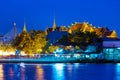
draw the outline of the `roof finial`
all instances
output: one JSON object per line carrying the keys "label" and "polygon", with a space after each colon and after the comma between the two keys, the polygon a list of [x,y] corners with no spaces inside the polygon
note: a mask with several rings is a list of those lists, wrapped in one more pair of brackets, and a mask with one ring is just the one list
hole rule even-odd
{"label": "roof finial", "polygon": [[52,26],[53,30],[51,31],[55,31],[56,27],[56,20],[54,15],[54,19],[53,28]]}
{"label": "roof finial", "polygon": [[27,32],[26,25],[25,21],[24,20],[24,25],[23,32]]}

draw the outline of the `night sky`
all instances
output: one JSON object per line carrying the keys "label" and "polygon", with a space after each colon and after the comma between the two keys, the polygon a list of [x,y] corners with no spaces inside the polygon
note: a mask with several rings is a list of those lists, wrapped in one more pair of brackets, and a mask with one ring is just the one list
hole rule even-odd
{"label": "night sky", "polygon": [[54,15],[56,19],[57,26],[63,25],[68,26],[75,22],[84,22],[84,21],[88,22],[94,26],[98,27],[99,26],[103,26],[103,27],[107,26],[110,30],[116,30],[119,36],[120,36],[120,14],[120,0],[1,0],[0,3],[0,34],[5,34],[10,30],[13,28],[13,23],[15,22],[17,23],[17,27],[21,29],[23,28],[24,20],[26,23],[28,31],[31,29],[39,30],[44,30],[48,27],[51,27],[53,23]]}

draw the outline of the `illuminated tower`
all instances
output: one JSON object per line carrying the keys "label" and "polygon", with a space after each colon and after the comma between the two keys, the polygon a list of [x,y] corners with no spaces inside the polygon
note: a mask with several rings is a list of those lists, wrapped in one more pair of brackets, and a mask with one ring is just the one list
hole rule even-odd
{"label": "illuminated tower", "polygon": [[48,30],[47,32],[48,28],[46,28],[45,33],[47,36],[48,32]]}
{"label": "illuminated tower", "polygon": [[26,25],[25,21],[24,24],[23,32],[27,32]]}
{"label": "illuminated tower", "polygon": [[87,31],[88,25],[88,23],[86,22],[84,22],[82,28],[83,32]]}
{"label": "illuminated tower", "polygon": [[16,37],[16,23],[14,21],[14,40]]}
{"label": "illuminated tower", "polygon": [[54,17],[54,23],[53,24],[52,31],[55,31],[56,27],[56,21]]}

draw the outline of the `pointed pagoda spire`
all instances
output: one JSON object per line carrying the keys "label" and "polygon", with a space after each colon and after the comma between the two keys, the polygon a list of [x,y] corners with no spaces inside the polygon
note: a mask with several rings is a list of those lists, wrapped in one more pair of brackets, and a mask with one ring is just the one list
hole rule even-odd
{"label": "pointed pagoda spire", "polygon": [[23,32],[27,32],[26,25],[25,21],[24,24]]}
{"label": "pointed pagoda spire", "polygon": [[14,40],[16,36],[16,23],[14,21]]}
{"label": "pointed pagoda spire", "polygon": [[55,31],[56,27],[56,21],[54,16],[54,23],[53,24],[52,31]]}
{"label": "pointed pagoda spire", "polygon": [[83,24],[82,29],[84,33],[86,31],[88,27],[88,23],[87,22],[83,22]]}

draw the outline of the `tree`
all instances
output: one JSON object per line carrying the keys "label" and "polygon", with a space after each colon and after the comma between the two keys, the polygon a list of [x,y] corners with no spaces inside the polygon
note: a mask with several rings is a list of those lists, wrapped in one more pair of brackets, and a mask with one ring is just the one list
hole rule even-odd
{"label": "tree", "polygon": [[50,52],[49,49],[50,45],[51,46],[49,42],[47,40],[46,44],[42,49],[42,53],[49,53]]}
{"label": "tree", "polygon": [[26,44],[30,39],[30,37],[28,33],[24,32],[23,32],[17,36],[13,43],[13,45],[16,49],[20,50],[24,50],[23,49],[26,45]]}
{"label": "tree", "polygon": [[69,36],[64,36],[58,41],[61,43],[66,43],[64,44],[69,43],[74,46],[76,45],[81,46],[87,46],[89,44],[95,43],[97,38],[98,38],[98,37],[95,32],[87,32],[89,31],[84,32],[79,30],[75,30],[72,34],[67,35]]}
{"label": "tree", "polygon": [[46,40],[46,36],[44,32],[43,31],[39,31],[31,30],[29,34],[27,32],[23,32],[19,35],[17,36],[13,44],[14,47],[19,50],[23,51],[28,54],[32,54],[35,53],[36,54],[42,52],[42,48],[46,45],[47,41]]}
{"label": "tree", "polygon": [[38,53],[42,52],[43,46],[44,48],[47,42],[45,33],[41,31],[37,31],[35,35],[33,40],[34,42],[33,41],[34,45],[33,44],[34,48],[34,52],[36,53]]}
{"label": "tree", "polygon": [[50,53],[53,53],[56,49],[60,48],[57,46],[49,46],[49,49]]}

